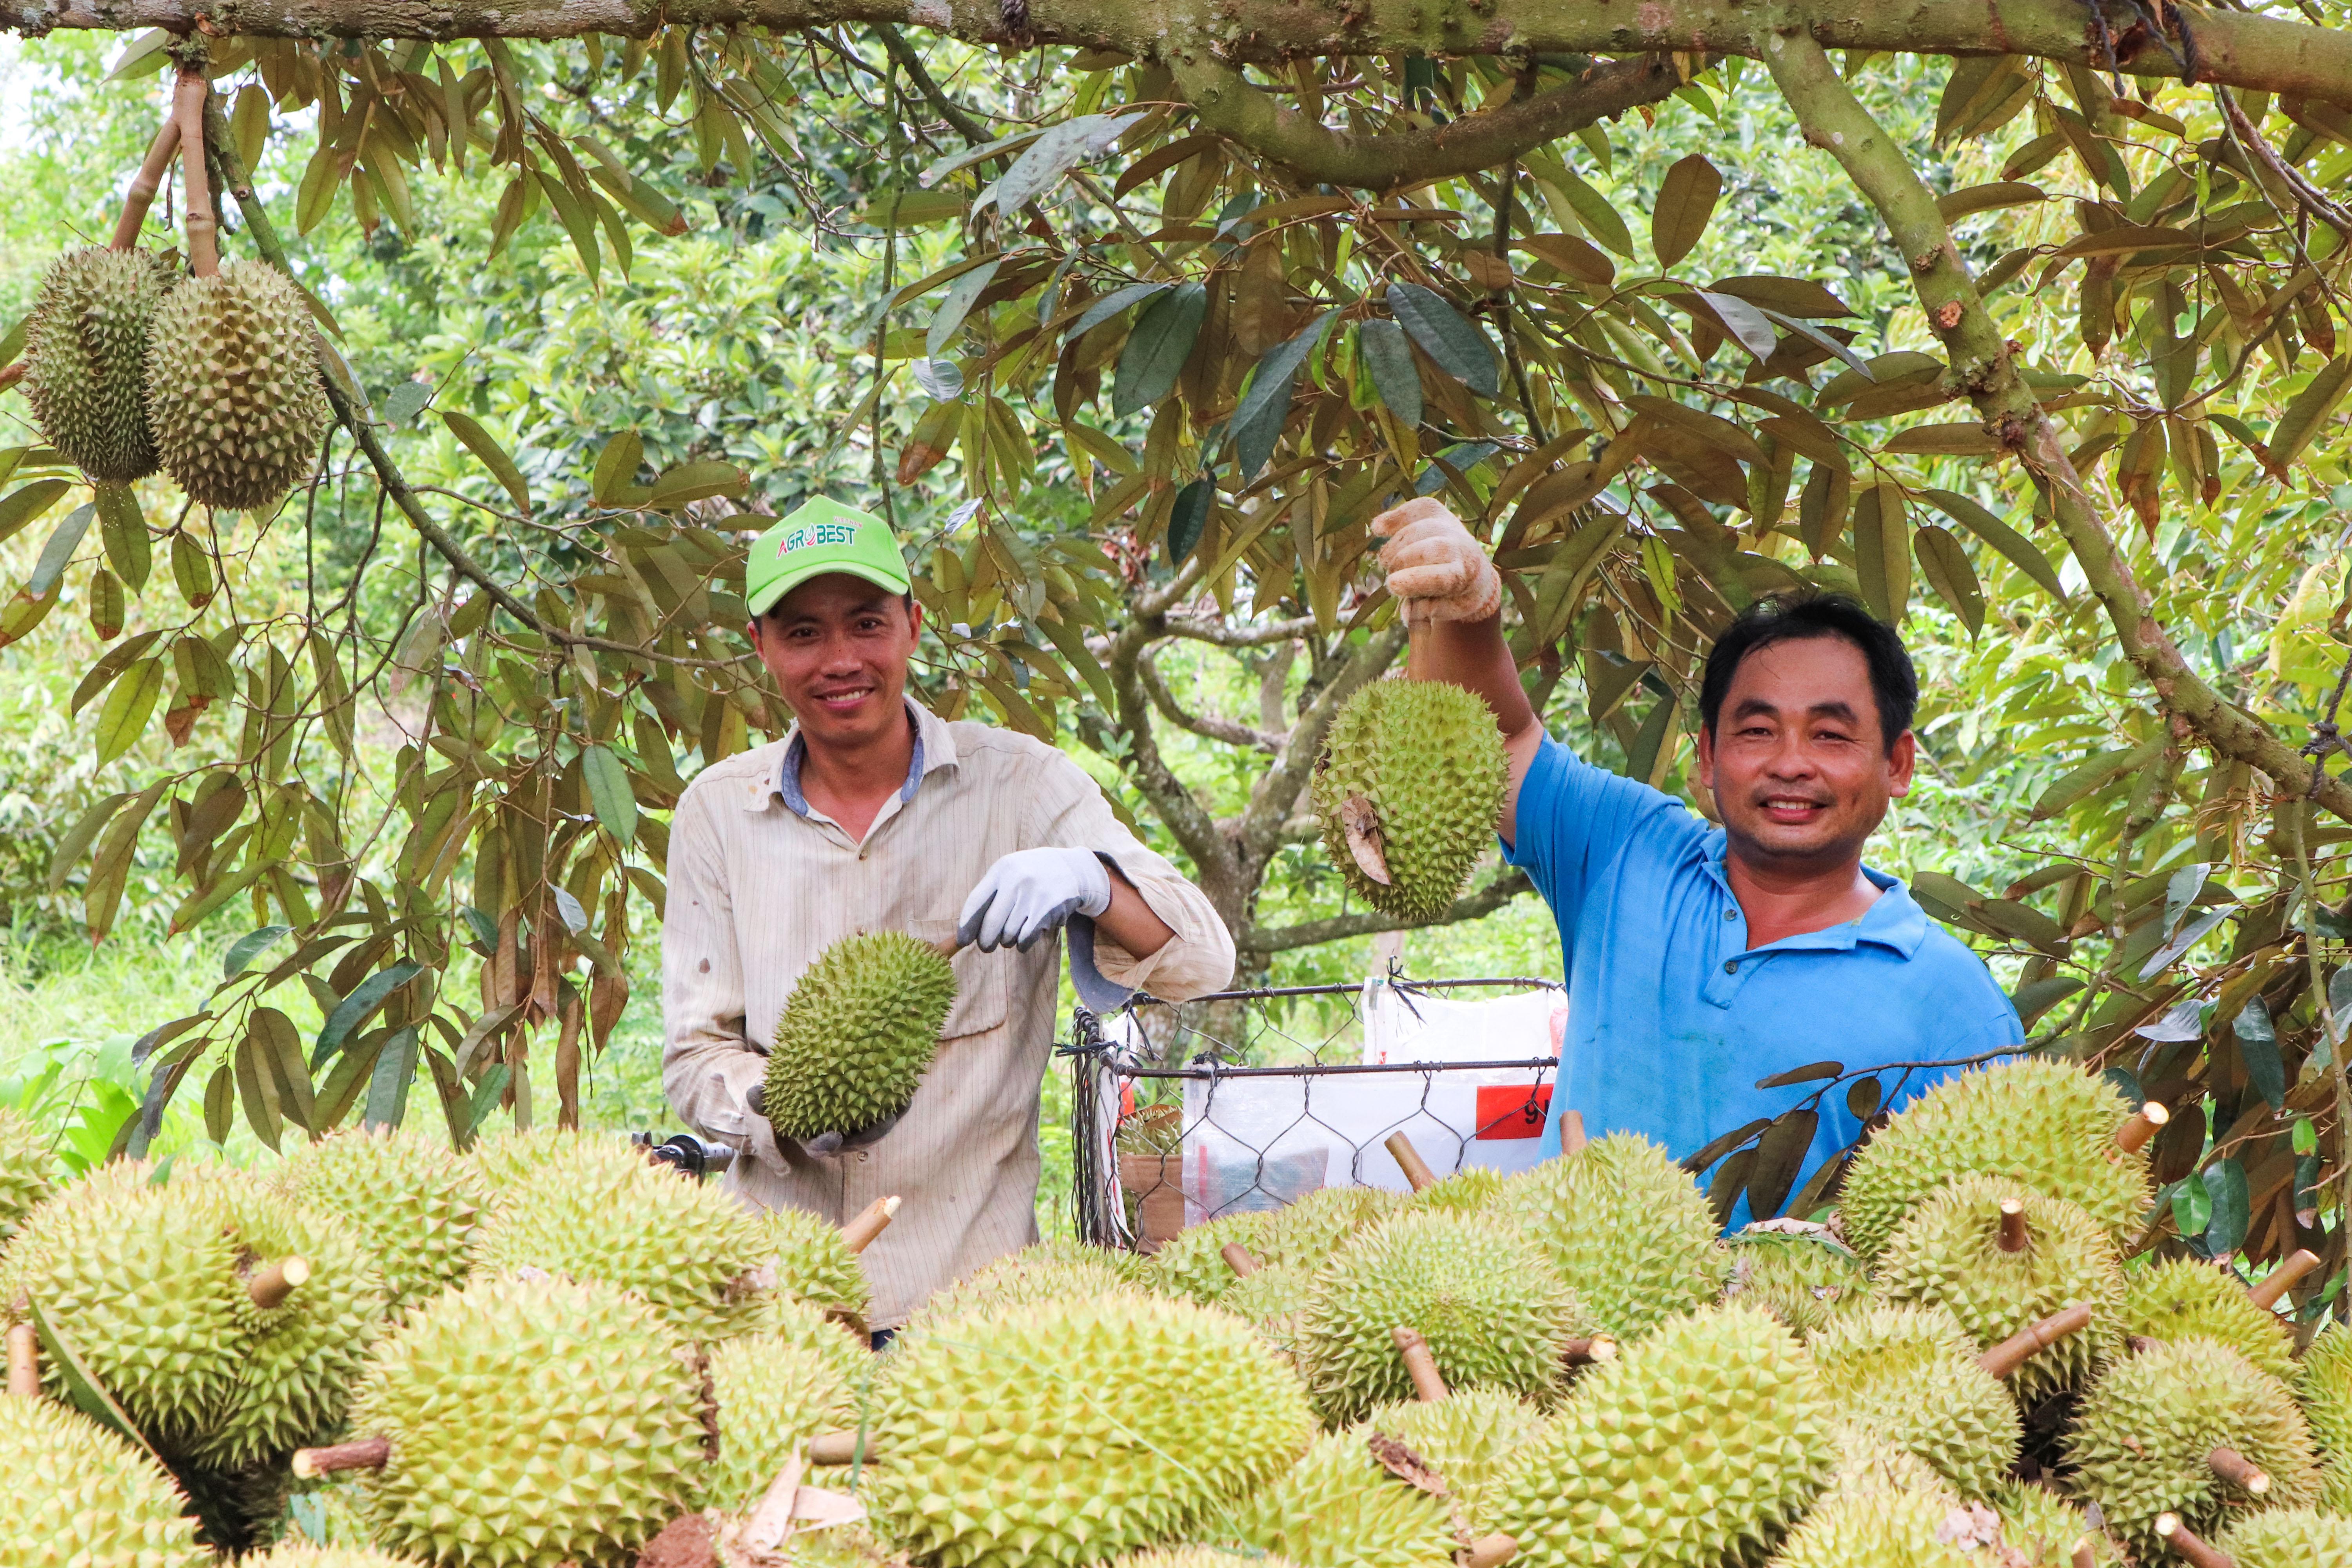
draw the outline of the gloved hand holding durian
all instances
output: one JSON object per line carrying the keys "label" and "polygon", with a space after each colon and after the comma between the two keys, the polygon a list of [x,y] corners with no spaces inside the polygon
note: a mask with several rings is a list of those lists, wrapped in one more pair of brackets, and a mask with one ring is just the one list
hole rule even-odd
{"label": "gloved hand holding durian", "polygon": [[1448,508],[1433,498],[1411,500],[1372,519],[1371,533],[1386,541],[1379,554],[1389,592],[1398,601],[1409,626],[1451,621],[1476,621],[1496,614],[1502,599],[1499,575],[1484,548]]}

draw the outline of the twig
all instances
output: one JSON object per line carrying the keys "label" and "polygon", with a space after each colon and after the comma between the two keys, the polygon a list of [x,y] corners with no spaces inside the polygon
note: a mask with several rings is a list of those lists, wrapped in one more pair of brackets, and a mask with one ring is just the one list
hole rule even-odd
{"label": "twig", "polygon": [[175,102],[174,113],[165,119],[152,141],[142,166],[129,186],[111,241],[111,247],[121,252],[134,249],[152,202],[182,139]]}
{"label": "twig", "polygon": [[184,224],[192,273],[198,278],[213,277],[218,270],[217,224],[205,163],[206,112],[209,106],[210,83],[201,69],[183,66],[174,91],[174,114],[183,157],[185,205]]}

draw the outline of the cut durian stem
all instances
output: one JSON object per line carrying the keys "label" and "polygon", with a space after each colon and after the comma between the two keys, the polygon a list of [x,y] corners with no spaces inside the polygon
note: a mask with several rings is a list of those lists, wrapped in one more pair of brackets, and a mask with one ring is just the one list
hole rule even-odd
{"label": "cut durian stem", "polygon": [[861,1254],[890,1224],[902,1203],[901,1196],[894,1194],[877,1201],[842,1227],[842,1239],[848,1251],[854,1254]]}
{"label": "cut durian stem", "polygon": [[810,1438],[807,1447],[807,1463],[813,1466],[836,1467],[853,1464],[860,1458],[862,1446],[865,1456],[870,1458],[874,1452],[872,1434],[856,1430],[836,1430],[818,1433]]}
{"label": "cut durian stem", "polygon": [[2072,1550],[2071,1557],[2072,1568],[2097,1568],[2097,1556],[2095,1544],[2091,1537],[2085,1535],[2076,1541]]}
{"label": "cut durian stem", "polygon": [[1417,1398],[1425,1403],[1436,1403],[1446,1398],[1448,1391],[1427,1341],[1418,1331],[1403,1324],[1391,1329],[1391,1336],[1402,1354]]}
{"label": "cut durian stem", "polygon": [[2309,1249],[2299,1249],[2277,1265],[2270,1275],[2249,1289],[2249,1296],[2255,1305],[2267,1310],[2273,1309],[2285,1293],[2320,1265],[2320,1258]]}
{"label": "cut durian stem", "polygon": [[1383,1145],[1396,1161],[1405,1177],[1416,1194],[1423,1192],[1436,1184],[1439,1179],[1404,1132],[1399,1131],[1390,1135]]}
{"label": "cut durian stem", "polygon": [[205,156],[204,110],[210,89],[210,80],[201,69],[182,69],[175,89],[173,113],[178,124],[184,193],[184,227],[193,275],[199,278],[213,277],[218,272],[217,225]]}
{"label": "cut durian stem", "polygon": [[[2234,1560],[2194,1533],[2177,1513],[2165,1512],[2158,1515],[2154,1525],[2155,1533],[2178,1555],[2195,1568],[2235,1568]],[[2076,1554],[2078,1563],[2084,1560],[2084,1551],[2078,1548]]]}
{"label": "cut durian stem", "polygon": [[2271,1479],[2267,1473],[2235,1449],[2226,1447],[2216,1447],[2207,1457],[2207,1466],[2220,1479],[2258,1498],[2267,1494],[2271,1488]]}
{"label": "cut durian stem", "polygon": [[1476,1538],[1459,1556],[1460,1568],[1500,1568],[1516,1555],[1518,1546],[1517,1539],[1507,1533],[1497,1532]]}
{"label": "cut durian stem", "polygon": [[143,162],[130,185],[110,243],[113,249],[123,252],[134,249],[150,209],[180,141],[180,126],[176,114],[166,118],[152,142]]}
{"label": "cut durian stem", "polygon": [[1995,1377],[2005,1379],[2016,1372],[2029,1358],[2060,1341],[2090,1326],[2094,1310],[2088,1303],[2077,1303],[2030,1325],[1983,1352],[1979,1363]]}
{"label": "cut durian stem", "polygon": [[1220,1249],[1219,1255],[1237,1279],[1246,1279],[1258,1271],[1260,1266],[1243,1244],[1237,1241],[1224,1244]]}
{"label": "cut durian stem", "polygon": [[2002,1251],[2014,1254],[2025,1250],[2030,1244],[2022,1200],[2006,1197],[2000,1204],[2000,1221],[1998,1243]]}
{"label": "cut durian stem", "polygon": [[1571,1338],[1563,1342],[1561,1361],[1564,1366],[1575,1368],[1614,1361],[1619,1352],[1619,1344],[1614,1336],[1604,1333],[1585,1337]]}
{"label": "cut durian stem", "polygon": [[37,1397],[42,1393],[37,1330],[29,1322],[11,1325],[6,1333],[7,1394],[14,1396]]}
{"label": "cut durian stem", "polygon": [[390,1460],[390,1439],[378,1436],[330,1446],[297,1449],[292,1456],[292,1470],[297,1479],[305,1480],[346,1471],[383,1468]]}
{"label": "cut durian stem", "polygon": [[2169,1111],[2159,1102],[2148,1101],[2122,1124],[2116,1132],[2115,1141],[2118,1149],[2127,1154],[2138,1152],[2170,1120]]}
{"label": "cut durian stem", "polygon": [[256,1270],[247,1281],[247,1293],[256,1306],[266,1310],[279,1307],[297,1289],[311,1279],[311,1266],[306,1258],[296,1254],[268,1262]]}
{"label": "cut durian stem", "polygon": [[1580,1114],[1572,1109],[1561,1112],[1559,1122],[1561,1155],[1572,1156],[1581,1152],[1588,1142]]}

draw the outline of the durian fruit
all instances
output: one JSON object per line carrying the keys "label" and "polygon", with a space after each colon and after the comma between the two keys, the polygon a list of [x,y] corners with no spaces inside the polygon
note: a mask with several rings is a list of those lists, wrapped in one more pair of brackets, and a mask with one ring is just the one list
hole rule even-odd
{"label": "durian fruit", "polygon": [[2093,1550],[2093,1563],[2112,1564],[2121,1561],[2121,1552],[2103,1531],[2093,1525],[2081,1508],[2043,1486],[2007,1481],[1994,1490],[1990,1499],[2000,1522],[2002,1548],[2011,1554],[2011,1560],[1994,1559],[1998,1568],[2077,1568],[2076,1548],[2087,1545]]}
{"label": "durian fruit", "polygon": [[1514,1179],[1489,1213],[1512,1221],[1542,1250],[1597,1327],[1624,1341],[1717,1298],[1730,1265],[1717,1241],[1718,1225],[1696,1183],[1654,1143],[1635,1134],[1613,1134],[1591,1142],[1579,1152],[1547,1162]]}
{"label": "durian fruit", "polygon": [[[152,1184],[153,1167],[120,1162],[64,1190],[28,1215],[0,1258],[0,1310],[29,1321],[24,1303],[37,1304],[142,1434],[164,1449],[184,1449],[213,1429],[238,1386],[247,1345],[244,1331],[252,1306],[239,1275],[240,1249],[235,1238],[190,1196],[191,1184]],[[54,1358],[43,1357],[45,1385],[52,1395],[64,1397],[64,1373]]]}
{"label": "durian fruit", "polygon": [[388,1462],[359,1475],[362,1504],[375,1545],[444,1568],[555,1568],[559,1563],[627,1563],[644,1541],[698,1501],[709,1468],[700,1372],[690,1353],[641,1300],[609,1285],[480,1276],[415,1309],[379,1345],[352,1397],[352,1436],[389,1440]]}
{"label": "durian fruit", "polygon": [[1837,1413],[1801,1347],[1784,1326],[1757,1309],[1717,1306],[1671,1321],[1580,1377],[1561,1409],[1522,1449],[1517,1463],[1494,1488],[1491,1527],[1519,1542],[1512,1568],[1696,1568],[1762,1551],[1821,1493],[1837,1462]]}
{"label": "durian fruit", "polygon": [[704,1495],[710,1507],[740,1510],[755,1505],[782,1468],[815,1433],[856,1426],[857,1389],[843,1376],[841,1364],[815,1348],[781,1334],[749,1334],[733,1339],[709,1352],[707,1364],[718,1428],[718,1450]]}
{"label": "durian fruit", "polygon": [[411,1561],[362,1547],[336,1545],[321,1546],[304,1542],[289,1540],[266,1552],[249,1554],[239,1559],[237,1568],[415,1568]]}
{"label": "durian fruit", "polygon": [[12,1109],[0,1108],[0,1247],[4,1247],[26,1216],[54,1192],[54,1163],[47,1136],[37,1124]]}
{"label": "durian fruit", "polygon": [[[2094,1313],[2090,1326],[2034,1353],[2008,1379],[2011,1394],[2029,1410],[2055,1392],[2084,1385],[2121,1346],[2122,1270],[2112,1240],[2094,1217],[2075,1204],[2039,1194],[2011,1178],[1979,1175],[1954,1181],[1910,1214],[1878,1258],[1874,1285],[1883,1300],[1946,1307],[1979,1349],[1990,1347],[2038,1321],[2078,1303],[2089,1304]],[[2019,1251],[2006,1250],[2004,1203],[2021,1204],[2024,1244]]]}
{"label": "durian fruit", "polygon": [[1512,1467],[1521,1447],[1532,1438],[1544,1423],[1543,1414],[1535,1405],[1497,1390],[1454,1391],[1437,1401],[1407,1400],[1378,1407],[1355,1430],[1360,1433],[1378,1433],[1400,1441],[1442,1475],[1458,1514],[1457,1522],[1474,1538],[1488,1532],[1495,1485]]}
{"label": "durian fruit", "polygon": [[493,1213],[541,1163],[570,1147],[577,1133],[551,1125],[523,1130],[509,1126],[478,1137],[463,1157],[486,1201],[488,1210]]}
{"label": "durian fruit", "polygon": [[[2261,1507],[2309,1505],[2318,1500],[2320,1480],[2306,1422],[2289,1390],[2233,1351],[2210,1340],[2190,1338],[2151,1346],[2117,1362],[2084,1398],[2065,1447],[2078,1492],[2099,1508],[2108,1528],[2143,1553],[2161,1555],[2154,1525],[2159,1513],[2173,1511],[2208,1542],[2226,1524]],[[2267,1475],[2269,1484],[2259,1494],[2217,1472],[2211,1458],[2217,1449],[2229,1449]]]}
{"label": "durian fruit", "polygon": [[128,482],[155,472],[158,463],[143,394],[152,321],[174,279],[162,258],[150,252],[92,247],[64,253],[46,271],[26,322],[25,390],[43,436],[58,453],[98,482]]}
{"label": "durian fruit", "polygon": [[1412,1396],[1414,1389],[1391,1331],[1401,1326],[1422,1333],[1449,1389],[1493,1388],[1528,1396],[1549,1395],[1559,1383],[1566,1340],[1595,1329],[1532,1243],[1481,1218],[1433,1212],[1408,1212],[1365,1230],[1341,1247],[1316,1278],[1297,1329],[1298,1361],[1326,1419],[1336,1425],[1359,1419],[1375,1405]]}
{"label": "durian fruit", "polygon": [[2213,1543],[2241,1568],[2352,1568],[2352,1518],[2308,1508],[2280,1508],[2247,1514]]}
{"label": "durian fruit", "polygon": [[487,1202],[478,1170],[443,1143],[414,1130],[358,1128],[337,1131],[290,1152],[278,1177],[287,1194],[302,1206],[332,1216],[351,1227],[383,1275],[389,1311],[396,1316],[409,1305],[458,1283],[470,1272]]}
{"label": "durian fruit", "polygon": [[[1370,682],[1347,700],[1335,715],[1316,764],[1311,794],[1327,852],[1354,895],[1381,911],[1414,921],[1433,919],[1453,904],[1476,860],[1492,845],[1506,784],[1507,763],[1494,713],[1479,697],[1448,682],[1398,679]],[[1385,868],[1386,882],[1367,874],[1366,860]]]}
{"label": "durian fruit", "polygon": [[1411,1470],[1425,1458],[1375,1433],[1360,1428],[1322,1436],[1276,1481],[1255,1494],[1230,1517],[1240,1541],[1305,1568],[1450,1568],[1462,1543],[1455,1531],[1449,1499],[1398,1474],[1391,1463]]}
{"label": "durian fruit", "polygon": [[1315,1428],[1303,1384],[1279,1357],[1227,1312],[1183,1301],[1127,1294],[1001,1309],[958,1320],[955,1333],[929,1332],[894,1349],[876,1427],[876,1455],[866,1468],[866,1495],[885,1531],[916,1559],[940,1568],[1076,1564],[1212,1531],[1231,1506],[1285,1470],[1305,1448]]}
{"label": "durian fruit", "polygon": [[1087,1299],[1117,1293],[1138,1293],[1120,1270],[1108,1264],[1055,1253],[1041,1247],[1027,1248],[1001,1258],[936,1293],[918,1308],[903,1329],[904,1335],[917,1334],[930,1327],[981,1311],[1013,1306],[1030,1306],[1058,1300]]}
{"label": "durian fruit", "polygon": [[903,1112],[936,1054],[939,1033],[955,999],[957,984],[949,961],[929,945],[900,932],[875,932],[848,936],[827,947],[800,976],[777,1021],[763,1084],[764,1113],[780,1136],[803,1141],[826,1132],[856,1133]]}
{"label": "durian fruit", "polygon": [[152,1460],[77,1411],[45,1398],[0,1395],[0,1560],[18,1568],[213,1568],[214,1556],[199,1545],[178,1488]]}
{"label": "durian fruit", "polygon": [[1296,1364],[1299,1354],[1298,1333],[1316,1276],[1312,1271],[1287,1265],[1270,1265],[1237,1280],[1215,1304],[1251,1323],[1265,1339]]}
{"label": "durian fruit", "polygon": [[2323,1505],[2331,1511],[2352,1515],[2352,1331],[2333,1322],[2320,1331],[2305,1350],[2294,1382],[2323,1465]]}
{"label": "durian fruit", "polygon": [[1118,1558],[1112,1568],[1298,1568],[1280,1556],[1253,1551],[1246,1555],[1215,1547],[1189,1545],[1171,1547],[1156,1547]]}
{"label": "durian fruit", "polygon": [[752,1212],[714,1184],[707,1185],[650,1163],[634,1145],[617,1137],[573,1134],[545,1154],[494,1210],[479,1247],[482,1269],[505,1274],[528,1267],[577,1280],[594,1280],[635,1291],[653,1306],[677,1334],[693,1343],[713,1342],[756,1329],[777,1289],[777,1271],[768,1229]]}
{"label": "durian fruit", "polygon": [[232,260],[213,276],[184,278],[157,305],[150,330],[145,373],[145,405],[161,464],[193,500],[210,506],[245,511],[266,510],[310,472],[330,417],[310,312],[299,289],[273,266],[258,260]]}
{"label": "durian fruit", "polygon": [[294,1480],[283,1453],[231,1468],[211,1468],[184,1459],[172,1460],[172,1472],[184,1492],[200,1542],[233,1558],[279,1538],[287,1522]]}
{"label": "durian fruit", "polygon": [[1232,1212],[1184,1228],[1160,1245],[1145,1271],[1146,1283],[1157,1292],[1205,1304],[1216,1301],[1231,1289],[1238,1277],[1222,1255],[1222,1247],[1237,1242],[1262,1263],[1269,1260],[1264,1254],[1264,1234],[1270,1216],[1265,1211]]}
{"label": "durian fruit", "polygon": [[1963,1499],[1987,1499],[2013,1466],[2022,1436],[2019,1413],[2004,1384],[1977,1363],[1977,1348],[1948,1312],[1939,1308],[1882,1306],[1845,1314],[1815,1335],[1808,1345],[1825,1389],[1845,1416],[1882,1442],[1923,1459]]}
{"label": "durian fruit", "polygon": [[1862,1263],[1852,1252],[1827,1236],[1799,1232],[1760,1230],[1751,1226],[1725,1242],[1730,1267],[1722,1299],[1767,1310],[1802,1339],[1870,1300],[1870,1281]]}
{"label": "durian fruit", "polygon": [[790,1205],[758,1212],[775,1261],[778,1292],[850,1320],[862,1321],[871,1300],[871,1287],[858,1255],[848,1248],[838,1227],[820,1215]]}
{"label": "durian fruit", "polygon": [[1970,1175],[1996,1176],[2084,1207],[2118,1245],[2128,1237],[2151,1201],[2145,1157],[2119,1151],[2114,1138],[2133,1110],[2114,1085],[2063,1059],[2030,1057],[1966,1072],[1932,1087],[1862,1148],[1843,1182],[1839,1205],[1846,1241],[1865,1259],[1875,1260],[1909,1213],[1950,1181]]}
{"label": "durian fruit", "polygon": [[1405,1194],[1379,1188],[1354,1185],[1318,1188],[1271,1214],[1253,1250],[1259,1262],[1318,1269],[1349,1237],[1405,1207],[1409,1201]]}
{"label": "durian fruit", "polygon": [[1412,1206],[1473,1214],[1484,1209],[1503,1190],[1507,1178],[1492,1167],[1465,1166],[1412,1196]]}
{"label": "durian fruit", "polygon": [[1968,1509],[1948,1497],[1890,1487],[1837,1489],[1800,1521],[1770,1561],[1769,1568],[1984,1568],[1986,1558],[1972,1543],[1964,1547],[1953,1539],[1953,1515],[1967,1516]]}
{"label": "durian fruit", "polygon": [[2209,1338],[2229,1346],[2273,1376],[2289,1382],[2296,1375],[2290,1329],[2275,1312],[2257,1305],[2233,1274],[2212,1263],[2184,1258],[2129,1271],[2120,1324],[2125,1334],[2165,1341],[2191,1337]]}

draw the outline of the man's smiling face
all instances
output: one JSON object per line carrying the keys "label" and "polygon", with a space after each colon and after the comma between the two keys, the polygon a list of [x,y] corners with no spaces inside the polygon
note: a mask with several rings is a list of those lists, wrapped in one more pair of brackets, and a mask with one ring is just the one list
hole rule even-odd
{"label": "man's smiling face", "polygon": [[902,700],[921,615],[892,591],[846,573],[829,573],[801,584],[751,625],[751,634],[761,658],[813,745],[850,749],[872,742],[904,720]]}
{"label": "man's smiling face", "polygon": [[1840,636],[1819,636],[1777,641],[1747,655],[1735,671],[1718,715],[1716,731],[1699,738],[1700,782],[1712,791],[1734,853],[1749,865],[1797,870],[1830,868],[1854,859],[1894,799],[1908,794],[1916,756],[1914,737],[1906,730],[1890,747],[1885,742],[1866,659],[1860,648]]}

